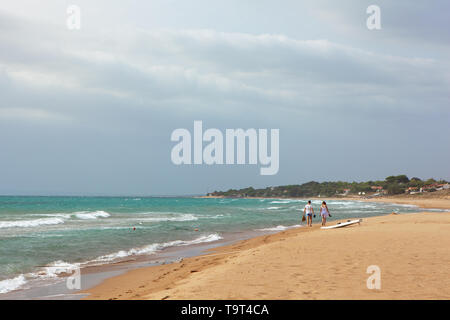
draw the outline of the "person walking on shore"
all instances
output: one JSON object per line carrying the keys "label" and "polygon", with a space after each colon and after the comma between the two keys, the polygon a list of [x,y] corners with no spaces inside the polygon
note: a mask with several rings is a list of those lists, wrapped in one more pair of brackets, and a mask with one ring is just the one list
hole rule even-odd
{"label": "person walking on shore", "polygon": [[312,215],[314,214],[314,210],[311,204],[311,200],[310,202],[309,200],[303,211],[307,218],[307,225],[311,227],[312,227]]}
{"label": "person walking on shore", "polygon": [[331,218],[331,214],[329,212],[327,205],[325,201],[323,201],[321,206],[320,209],[320,213],[322,220],[322,226],[325,226],[326,224],[326,220],[329,215]]}

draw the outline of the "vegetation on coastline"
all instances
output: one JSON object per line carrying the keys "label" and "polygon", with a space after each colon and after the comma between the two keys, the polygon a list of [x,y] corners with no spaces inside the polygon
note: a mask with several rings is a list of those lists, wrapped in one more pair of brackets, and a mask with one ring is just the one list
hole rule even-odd
{"label": "vegetation on coastline", "polygon": [[401,194],[407,192],[432,192],[441,188],[449,188],[449,181],[431,179],[425,180],[415,177],[410,179],[405,175],[398,175],[396,176],[390,176],[383,180],[360,182],[345,182],[341,181],[333,182],[320,182],[312,181],[299,185],[290,185],[271,187],[256,189],[250,187],[237,190],[232,188],[227,191],[216,191],[207,194],[209,196],[240,197],[303,197],[347,195],[373,195],[390,194],[388,195]]}

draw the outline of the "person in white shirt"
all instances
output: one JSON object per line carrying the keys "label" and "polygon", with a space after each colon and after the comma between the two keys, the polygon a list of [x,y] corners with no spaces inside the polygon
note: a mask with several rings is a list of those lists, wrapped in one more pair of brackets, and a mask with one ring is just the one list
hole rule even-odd
{"label": "person in white shirt", "polygon": [[311,227],[312,227],[312,217],[314,213],[314,210],[311,204],[311,200],[310,202],[309,200],[303,211],[307,218],[307,225]]}

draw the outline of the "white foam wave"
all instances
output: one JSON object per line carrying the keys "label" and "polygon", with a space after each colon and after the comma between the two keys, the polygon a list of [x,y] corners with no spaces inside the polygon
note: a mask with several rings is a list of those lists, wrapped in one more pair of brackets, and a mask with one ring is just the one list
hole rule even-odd
{"label": "white foam wave", "polygon": [[204,216],[204,218],[211,219],[218,219],[223,217],[226,215],[220,214],[212,216]]}
{"label": "white foam wave", "polygon": [[5,221],[0,221],[0,229],[3,228],[28,228],[35,227],[43,225],[51,225],[60,224],[64,223],[64,220],[60,218],[39,218],[41,219],[27,220]]}
{"label": "white foam wave", "polygon": [[199,218],[192,214],[181,214],[183,215],[175,216],[162,216],[156,217],[142,218],[136,220],[143,221],[157,222],[170,221],[190,221],[199,220],[197,219]]}
{"label": "white foam wave", "polygon": [[39,276],[49,278],[57,277],[59,275],[63,273],[72,273],[72,271],[78,268],[79,268],[80,264],[73,264],[65,262],[61,260],[60,260],[52,262],[45,267],[39,272],[36,274]]}
{"label": "white foam wave", "polygon": [[79,263],[75,263],[73,264],[58,260],[38,269],[37,271],[25,274],[22,274],[14,278],[9,279],[0,281],[0,294],[10,292],[22,288],[25,283],[36,280],[57,278],[61,274],[67,273],[70,274],[82,265]]}
{"label": "white foam wave", "polygon": [[411,208],[418,208],[418,207],[417,205],[407,204],[394,204],[397,206]]}
{"label": "white foam wave", "polygon": [[277,225],[279,226],[274,227],[259,229],[256,230],[259,231],[283,231],[288,229],[297,227],[301,227],[301,225],[295,225],[289,226]]}
{"label": "white foam wave", "polygon": [[6,293],[18,289],[26,283],[26,281],[24,275],[19,275],[17,277],[0,281],[0,294]]}
{"label": "white foam wave", "polygon": [[105,218],[110,217],[110,214],[107,212],[99,210],[99,211],[92,212],[84,211],[76,212],[74,213],[77,218],[84,220],[89,220],[101,218]]}
{"label": "white foam wave", "polygon": [[[330,201],[326,201],[328,205],[335,205],[352,206],[356,206],[354,205],[365,203],[363,202],[358,202],[360,203],[353,201],[349,200],[345,201],[333,200],[328,200]],[[315,203],[321,204],[322,202],[322,200],[316,200],[312,202]]]}
{"label": "white foam wave", "polygon": [[133,248],[129,250],[122,250],[114,253],[101,256],[91,261],[91,263],[96,263],[98,262],[103,263],[130,256],[142,255],[155,253],[163,249],[168,247],[179,246],[183,246],[203,243],[217,241],[223,238],[217,234],[209,234],[211,235],[202,236],[198,238],[191,240],[178,240],[162,243],[156,243],[141,247],[137,248]]}
{"label": "white foam wave", "polygon": [[275,207],[268,207],[267,210],[274,210],[279,209],[282,207],[278,207],[274,206]]}
{"label": "white foam wave", "polygon": [[38,213],[36,214],[31,214],[31,216],[51,217],[56,217],[61,218],[68,219],[72,216],[71,215],[70,213],[46,213],[48,214],[42,213]]}
{"label": "white foam wave", "polygon": [[292,203],[305,202],[307,201],[295,199],[280,199],[278,200],[274,200],[269,203],[276,204],[287,204]]}

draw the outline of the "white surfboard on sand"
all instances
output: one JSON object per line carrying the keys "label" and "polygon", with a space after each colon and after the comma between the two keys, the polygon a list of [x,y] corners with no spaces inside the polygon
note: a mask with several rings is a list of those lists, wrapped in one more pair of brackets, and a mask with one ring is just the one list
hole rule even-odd
{"label": "white surfboard on sand", "polygon": [[322,229],[330,229],[343,227],[351,225],[362,222],[362,219],[358,219],[356,220],[347,220],[347,222],[340,222],[335,225],[323,227],[320,228]]}

